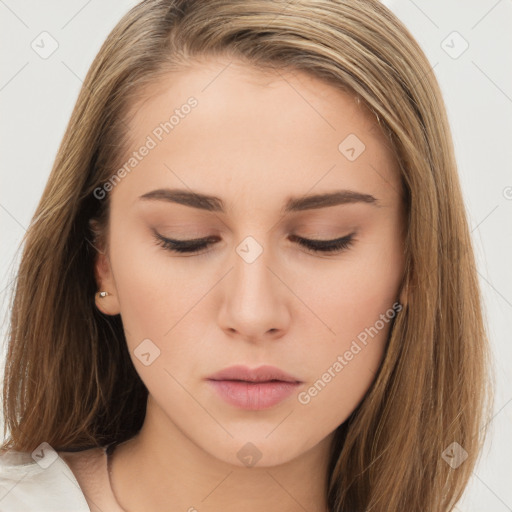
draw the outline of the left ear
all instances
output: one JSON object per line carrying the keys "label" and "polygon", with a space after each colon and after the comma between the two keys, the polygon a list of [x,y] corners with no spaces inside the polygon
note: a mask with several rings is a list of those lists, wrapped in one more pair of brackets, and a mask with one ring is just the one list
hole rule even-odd
{"label": "left ear", "polygon": [[[101,235],[94,238],[94,245],[96,252],[94,263],[94,273],[97,286],[97,292],[95,295],[95,302],[98,309],[106,315],[116,315],[120,313],[120,306],[115,282],[112,271],[111,264],[106,243]],[[90,220],[91,232],[98,234],[96,221]],[[104,297],[100,297],[99,292],[105,291],[109,294]]]}

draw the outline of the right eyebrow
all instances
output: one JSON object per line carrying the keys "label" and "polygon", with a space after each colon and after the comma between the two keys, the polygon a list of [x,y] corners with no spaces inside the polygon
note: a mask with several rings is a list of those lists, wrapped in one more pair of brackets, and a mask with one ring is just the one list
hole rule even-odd
{"label": "right eyebrow", "polygon": [[305,196],[298,198],[290,198],[287,202],[284,209],[285,213],[316,209],[344,204],[357,203],[365,203],[378,207],[382,206],[374,196],[350,190],[338,190],[333,192]]}

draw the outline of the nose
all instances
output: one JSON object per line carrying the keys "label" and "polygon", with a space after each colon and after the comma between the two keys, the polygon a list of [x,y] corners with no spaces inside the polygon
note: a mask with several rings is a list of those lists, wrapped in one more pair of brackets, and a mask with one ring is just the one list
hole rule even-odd
{"label": "nose", "polygon": [[236,249],[232,259],[232,269],[226,277],[222,290],[222,305],[219,311],[219,326],[231,337],[236,336],[254,342],[267,339],[275,339],[283,336],[288,329],[290,321],[290,302],[293,296],[283,279],[277,263],[271,252],[252,237],[247,237]]}

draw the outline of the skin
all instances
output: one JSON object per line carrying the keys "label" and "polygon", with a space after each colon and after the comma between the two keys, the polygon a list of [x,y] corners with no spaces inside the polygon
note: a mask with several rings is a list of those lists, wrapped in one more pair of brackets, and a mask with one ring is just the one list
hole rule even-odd
{"label": "skin", "polygon": [[[309,389],[365,329],[371,327],[397,300],[403,269],[403,235],[404,215],[397,164],[375,118],[349,95],[301,72],[264,72],[241,63],[218,59],[199,63],[182,72],[168,76],[147,93],[129,121],[135,151],[160,122],[193,95],[199,103],[112,191],[108,250],[97,259],[98,290],[107,290],[110,295],[96,302],[105,315],[121,314],[133,364],[149,391],[146,418],[140,434],[118,447],[113,458],[113,485],[119,501],[125,510],[235,511],[243,502],[244,511],[325,511],[326,470],[334,433],[363,399],[381,364],[391,322],[383,327],[308,404],[300,403],[296,395]],[[235,364],[276,366],[303,381],[295,394],[269,409],[252,412],[225,403],[204,379],[215,372]],[[288,198],[337,190],[348,189],[375,196],[379,204],[351,203],[283,215],[281,209]],[[182,188],[223,198],[226,213],[208,212],[172,202],[139,200],[140,195],[159,188]],[[218,240],[200,255],[176,255],[156,243],[151,228],[168,238],[190,239],[216,235]],[[289,238],[292,234],[311,239],[333,240],[356,231],[354,243],[338,254],[312,253]],[[253,263],[247,263],[235,250],[246,236],[252,236],[264,250]],[[365,150],[352,162],[339,151],[338,146],[352,132],[365,144]],[[161,353],[149,366],[143,365],[133,351],[148,337]],[[256,446],[261,458],[254,467],[247,467],[236,454],[248,441]]]}

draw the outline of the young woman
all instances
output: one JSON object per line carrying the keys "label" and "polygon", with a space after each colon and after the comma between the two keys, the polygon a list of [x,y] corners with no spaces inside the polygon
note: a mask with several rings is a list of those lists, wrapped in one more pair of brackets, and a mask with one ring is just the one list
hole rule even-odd
{"label": "young woman", "polygon": [[378,1],[190,0],[146,0],[134,7],[111,32],[86,77],[46,187],[27,234],[14,293],[4,385],[5,442],[0,463],[3,488],[1,510],[158,511],[162,510],[243,511],[449,511],[459,499],[477,462],[491,408],[487,340],[473,254],[448,123],[439,87],[422,50],[399,20]]}

